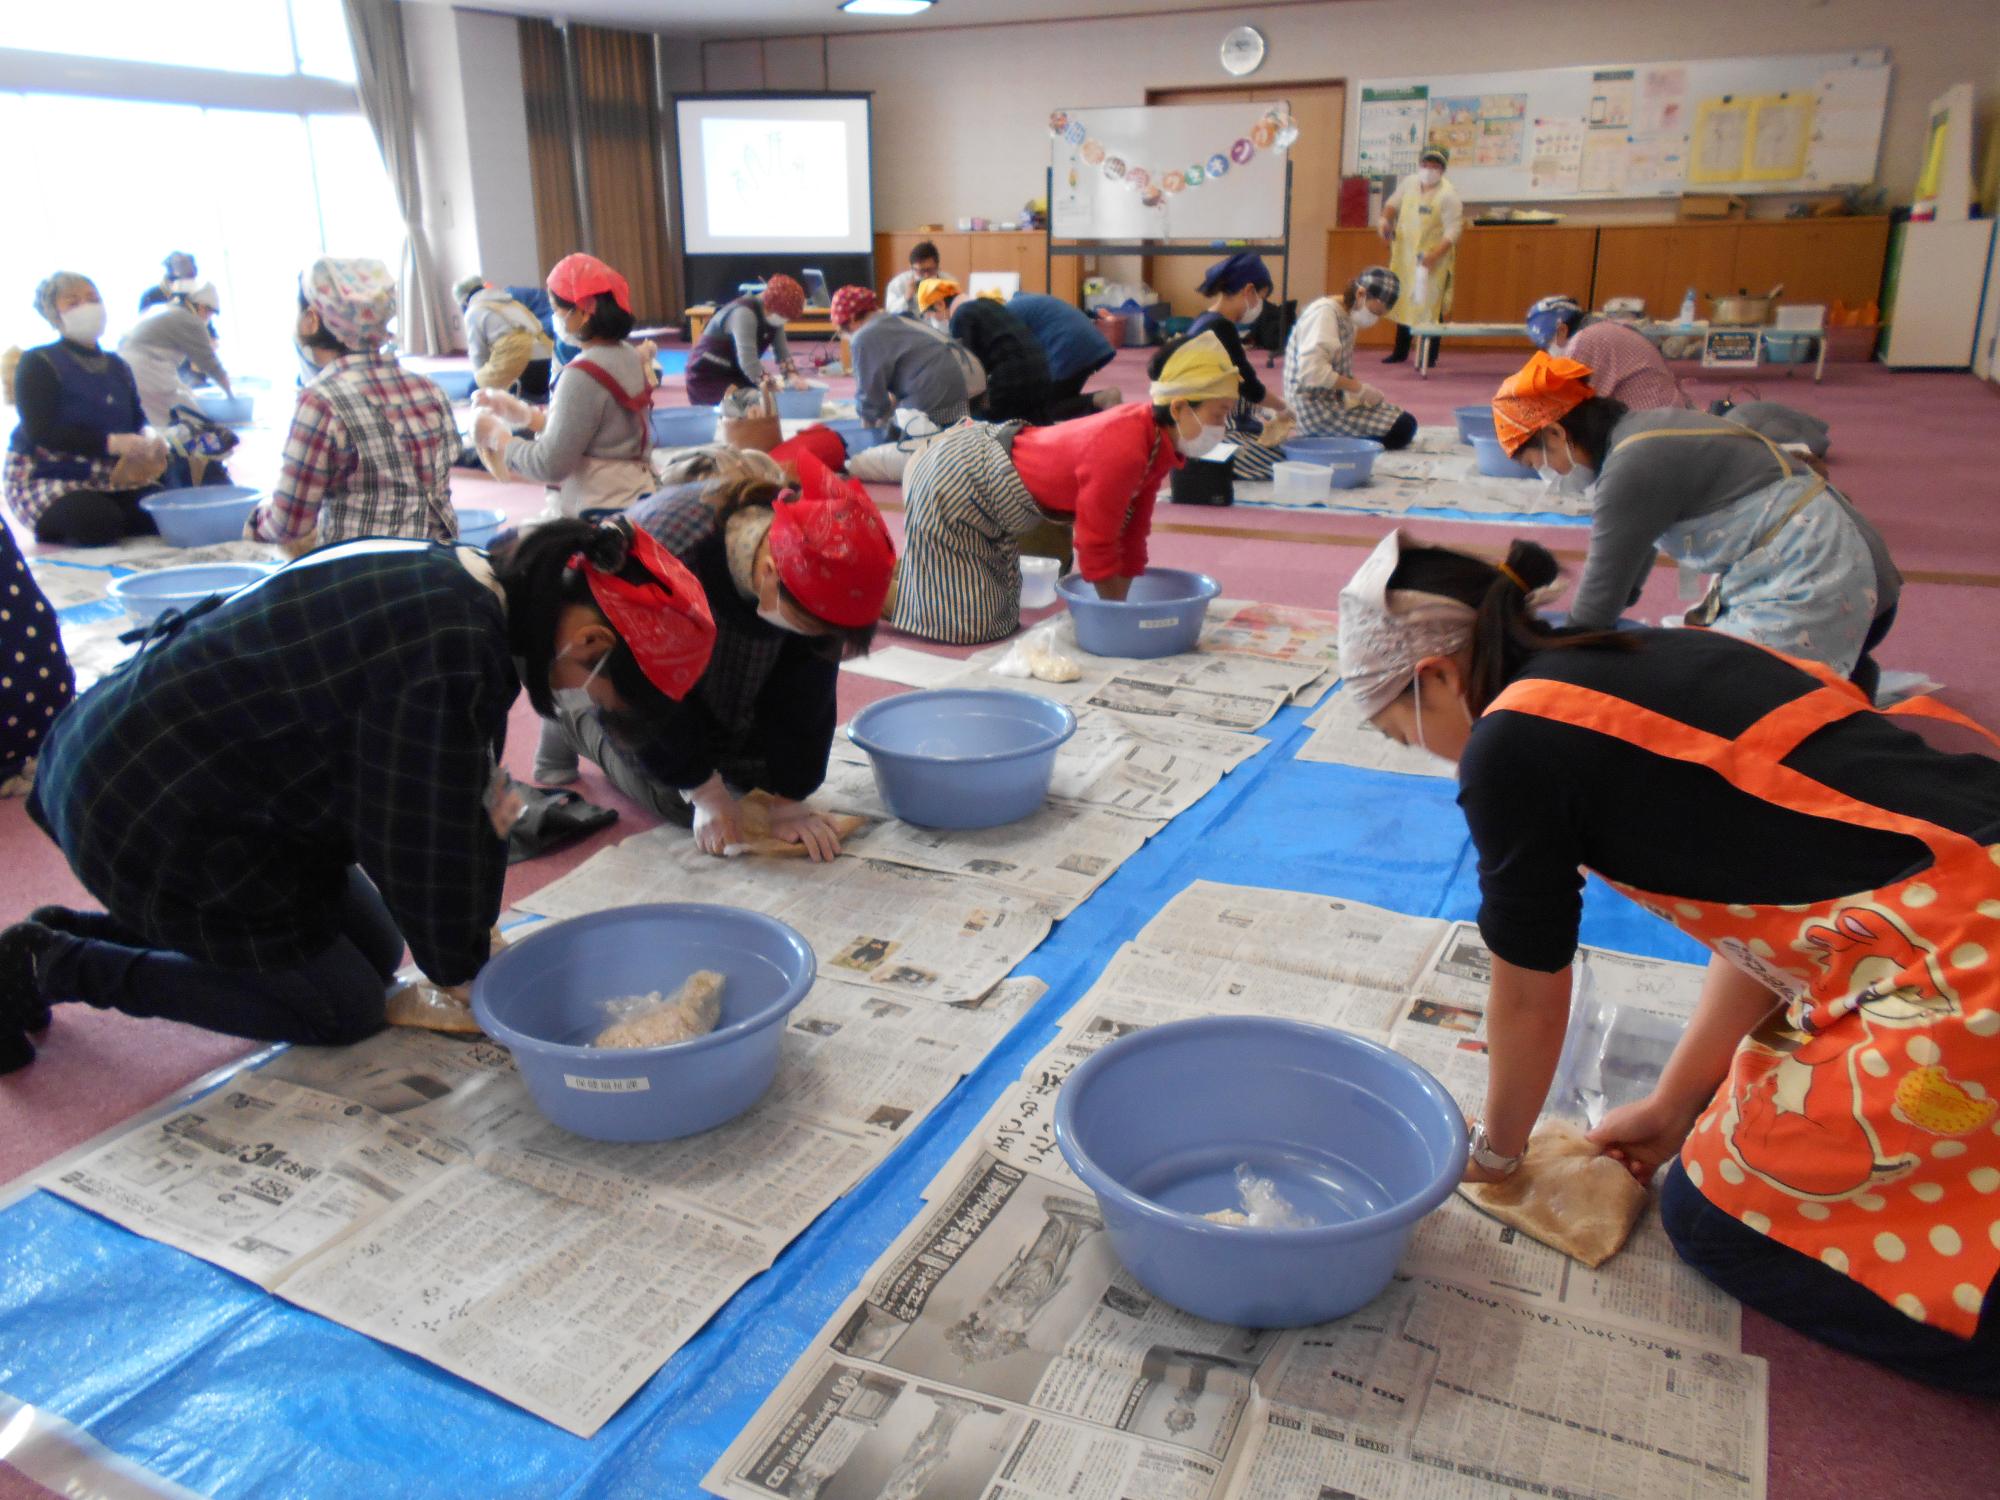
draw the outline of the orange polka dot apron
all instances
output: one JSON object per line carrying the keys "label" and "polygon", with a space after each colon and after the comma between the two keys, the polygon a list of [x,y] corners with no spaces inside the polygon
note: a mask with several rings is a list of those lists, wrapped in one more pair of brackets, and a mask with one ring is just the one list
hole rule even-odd
{"label": "orange polka dot apron", "polygon": [[[1930,865],[1900,883],[1803,907],[1704,903],[1613,883],[1616,888],[1772,988],[1781,1001],[1769,1021],[1740,1043],[1728,1075],[1680,1153],[1689,1180],[1713,1203],[1750,1227],[1849,1276],[1914,1319],[1969,1338],[2000,1263],[2000,924],[2000,848],[1848,796],[1781,764],[1811,733],[1856,713],[1876,712],[1861,691],[1814,663],[1787,658],[1823,685],[1767,714],[1733,739],[1717,736],[1612,696],[1564,683],[1526,679],[1508,687],[1487,710],[1526,713],[1593,730],[1656,754],[1712,769],[1739,790],[1780,808],[1919,839],[1930,851]],[[1887,712],[1946,720],[1994,737],[1942,703],[1920,698]]]}

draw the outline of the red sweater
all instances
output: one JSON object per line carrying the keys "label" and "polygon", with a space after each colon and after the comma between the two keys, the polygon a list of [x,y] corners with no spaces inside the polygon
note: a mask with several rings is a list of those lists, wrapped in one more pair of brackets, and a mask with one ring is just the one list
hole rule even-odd
{"label": "red sweater", "polygon": [[1050,426],[1024,428],[1013,440],[1013,464],[1033,498],[1046,510],[1074,515],[1074,547],[1077,569],[1087,581],[1140,574],[1147,564],[1147,544],[1157,492],[1166,473],[1182,464],[1171,433],[1154,422],[1150,403],[1127,403],[1096,414]]}

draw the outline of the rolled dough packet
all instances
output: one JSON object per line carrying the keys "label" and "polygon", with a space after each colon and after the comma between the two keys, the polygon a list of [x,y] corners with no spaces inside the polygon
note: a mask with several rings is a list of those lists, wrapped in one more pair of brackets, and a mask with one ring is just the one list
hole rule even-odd
{"label": "rolled dough packet", "polygon": [[1557,1121],[1542,1125],[1531,1138],[1522,1165],[1502,1183],[1461,1183],[1458,1192],[1482,1211],[1594,1269],[1618,1251],[1647,1205],[1649,1193],[1620,1163],[1604,1155],[1573,1125]]}

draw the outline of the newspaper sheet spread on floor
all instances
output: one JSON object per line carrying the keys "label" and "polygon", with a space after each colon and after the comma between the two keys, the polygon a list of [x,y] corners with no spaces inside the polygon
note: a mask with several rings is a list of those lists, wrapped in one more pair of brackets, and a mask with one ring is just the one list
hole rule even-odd
{"label": "newspaper sheet spread on floor", "polygon": [[[1679,1262],[1652,1214],[1618,1255],[1593,1272],[1452,1198],[1420,1226],[1391,1287],[1359,1313],[1317,1328],[1262,1332],[1210,1325],[1159,1303],[1117,1264],[1093,1196],[1068,1170],[1053,1141],[1053,1107],[1064,1078],[1101,1045],[1156,1023],[1212,1013],[1261,1014],[1336,1024],[1383,1041],[1430,1066],[1462,1102],[1475,1103],[1485,1083],[1484,979],[1489,959],[1474,929],[1309,894],[1200,883],[1190,886],[1124,949],[928,1188],[924,1205],[705,1479],[710,1492],[735,1500],[928,1495],[1004,1500],[1455,1500],[1526,1495],[1761,1498],[1765,1494],[1767,1385],[1764,1361],[1741,1354],[1739,1307]],[[1677,1027],[1691,1014],[1701,973],[1686,966],[1585,949],[1577,1010]]]}
{"label": "newspaper sheet spread on floor", "polygon": [[1440,778],[1454,778],[1456,765],[1420,747],[1403,744],[1369,723],[1355,708],[1353,699],[1341,688],[1334,689],[1304,721],[1312,732],[1294,753],[1294,760],[1312,763],[1339,763],[1361,768]]}
{"label": "newspaper sheet spread on floor", "polygon": [[1459,441],[1455,427],[1422,428],[1409,448],[1378,454],[1367,482],[1354,488],[1329,490],[1303,497],[1280,497],[1271,481],[1237,482],[1234,488],[1237,501],[1298,509],[1327,508],[1361,512],[1400,513],[1416,508],[1450,508],[1483,515],[1555,514],[1580,517],[1589,513],[1589,498],[1545,484],[1537,478],[1494,477],[1480,473],[1472,447]]}
{"label": "newspaper sheet spread on floor", "polygon": [[724,1127],[681,1141],[624,1145],[587,1141],[545,1122],[503,1047],[425,1032],[394,1029],[348,1049],[299,1048],[43,1177],[41,1185],[138,1233],[206,1259],[308,1310],[421,1357],[581,1437],[593,1434],[727,1299],[875,1165],[985,1056],[1044,989],[1036,979],[1009,980],[968,1007],[907,1005],[863,987],[823,979],[789,1019],[776,1083],[757,1107]]}

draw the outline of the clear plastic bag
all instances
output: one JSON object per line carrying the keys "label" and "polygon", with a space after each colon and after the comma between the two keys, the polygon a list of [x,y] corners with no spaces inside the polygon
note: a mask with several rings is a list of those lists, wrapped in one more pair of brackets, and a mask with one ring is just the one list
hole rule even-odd
{"label": "clear plastic bag", "polygon": [[661,1046],[688,1041],[714,1031],[718,1023],[725,976],[715,971],[701,970],[689,976],[670,998],[657,991],[605,1001],[604,1007],[607,1023],[590,1044],[596,1048],[627,1049]]}
{"label": "clear plastic bag", "polygon": [[1598,999],[1588,963],[1578,965],[1569,1023],[1545,1113],[1595,1128],[1609,1110],[1647,1098],[1653,1091],[1685,1027],[1668,1017]]}
{"label": "clear plastic bag", "polygon": [[1058,621],[1051,621],[1020,637],[990,669],[996,675],[1015,678],[1028,678],[1055,683],[1075,682],[1081,679],[1081,666],[1073,659],[1056,648]]}
{"label": "clear plastic bag", "polygon": [[1240,1209],[1214,1211],[1204,1216],[1210,1221],[1233,1226],[1266,1229],[1300,1229],[1314,1227],[1314,1222],[1301,1214],[1284,1198],[1273,1181],[1255,1173],[1248,1163],[1242,1163],[1235,1170]]}

